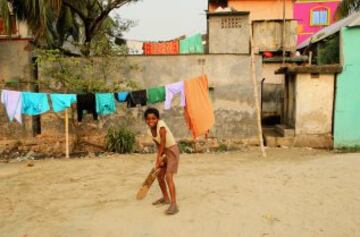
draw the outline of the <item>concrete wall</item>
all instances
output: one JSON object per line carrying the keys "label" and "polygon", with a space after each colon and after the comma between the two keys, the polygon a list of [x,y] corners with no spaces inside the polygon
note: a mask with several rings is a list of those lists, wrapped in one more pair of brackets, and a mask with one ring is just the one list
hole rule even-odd
{"label": "concrete wall", "polygon": [[262,103],[262,117],[265,118],[271,116],[276,116],[280,117],[282,114],[283,101],[284,93],[284,74],[275,74],[275,71],[281,67],[281,63],[262,63],[262,78],[266,80],[263,82]]}
{"label": "concrete wall", "polygon": [[[282,20],[267,20],[265,21],[253,21],[252,24],[254,34],[255,50],[257,52],[264,52],[268,51],[275,52],[283,50],[283,25],[284,25]],[[285,51],[295,52],[297,44],[297,21],[293,20],[287,20],[285,24]]]}
{"label": "concrete wall", "polygon": [[[108,75],[113,80],[121,80],[121,78],[130,78],[136,83],[138,88],[148,88],[154,86],[159,86],[199,76],[201,73],[201,66],[198,60],[205,60],[204,72],[208,75],[210,86],[214,88],[210,92],[210,96],[213,104],[216,120],[215,126],[211,131],[211,135],[221,139],[243,141],[257,142],[257,137],[256,116],[254,103],[253,86],[250,75],[250,57],[239,55],[205,55],[201,56],[191,55],[182,55],[178,56],[133,56],[127,57],[129,63],[137,66],[139,70],[129,72],[125,75],[116,72]],[[82,128],[84,133],[95,132],[104,132],[110,126],[117,124],[122,124],[130,127],[139,134],[144,134],[146,130],[146,126],[143,120],[143,111],[147,108],[143,108],[126,109],[124,105],[118,105],[118,113],[104,118],[96,126],[85,124]],[[154,106],[161,110],[161,114],[163,118],[168,124],[177,138],[190,138],[191,136],[185,124],[183,113],[183,109],[177,106],[168,111],[162,111],[163,103]],[[54,133],[63,134],[63,119],[61,114],[56,115],[51,113],[43,116],[42,129],[44,134]],[[261,58],[258,56],[257,61],[258,81],[261,79]],[[117,59],[120,65],[123,60],[114,58],[115,68]],[[92,119],[90,115],[86,120],[92,124]]]}
{"label": "concrete wall", "polygon": [[[0,89],[4,89],[27,90],[30,88],[28,84],[24,83],[18,83],[10,85],[6,85],[5,82],[12,81],[30,81],[32,78],[32,74],[31,47],[28,41],[24,40],[0,40]],[[31,117],[24,118],[24,124],[20,125],[17,123],[9,123],[8,118],[4,110],[4,106],[0,106],[0,140],[16,139],[20,139],[24,137],[32,135],[32,130]]]}
{"label": "concrete wall", "polygon": [[332,127],[334,92],[334,74],[320,74],[319,78],[312,78],[311,74],[297,74],[296,81],[296,102],[295,135],[323,135],[332,133]]}
{"label": "concrete wall", "polygon": [[353,28],[344,28],[341,32],[341,53],[343,60],[343,72],[338,75],[337,81],[336,102],[335,107],[334,144],[336,148],[347,147],[351,147],[360,146],[360,83],[359,79],[360,71],[360,46],[359,42],[360,34],[360,30],[357,26]]}
{"label": "concrete wall", "polygon": [[250,54],[250,36],[249,15],[235,15],[231,16],[227,15],[220,16],[216,15],[208,15],[208,26],[209,48],[209,54],[215,54],[219,53]]}

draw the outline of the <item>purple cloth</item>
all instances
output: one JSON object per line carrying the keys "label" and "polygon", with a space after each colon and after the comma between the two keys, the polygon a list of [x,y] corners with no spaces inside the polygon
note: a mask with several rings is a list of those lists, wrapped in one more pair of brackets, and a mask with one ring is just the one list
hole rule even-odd
{"label": "purple cloth", "polygon": [[171,84],[165,86],[166,90],[166,96],[164,105],[164,109],[167,110],[171,108],[172,100],[175,95],[180,94],[181,98],[180,105],[183,107],[185,107],[185,96],[184,83],[183,81]]}
{"label": "purple cloth", "polygon": [[21,124],[22,122],[22,96],[21,92],[5,90],[2,90],[1,97],[1,103],[5,105],[6,111],[9,118],[11,122],[15,119]]}

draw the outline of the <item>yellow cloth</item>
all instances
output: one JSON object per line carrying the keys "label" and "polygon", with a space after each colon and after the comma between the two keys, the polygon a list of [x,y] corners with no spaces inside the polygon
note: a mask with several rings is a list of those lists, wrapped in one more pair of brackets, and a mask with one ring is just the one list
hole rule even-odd
{"label": "yellow cloth", "polygon": [[215,118],[211,102],[209,98],[208,80],[205,75],[200,77],[189,80],[185,80],[184,84],[185,92],[186,103],[185,110],[185,118],[189,128],[192,132],[194,139],[202,135],[207,134],[215,122]]}
{"label": "yellow cloth", "polygon": [[148,134],[154,139],[152,140],[156,141],[159,145],[161,141],[160,134],[160,128],[163,127],[166,129],[166,142],[165,147],[168,148],[172,147],[172,146],[176,145],[176,141],[172,133],[166,124],[163,120],[159,120],[157,126],[156,133],[156,137],[152,136],[151,129],[148,129]]}

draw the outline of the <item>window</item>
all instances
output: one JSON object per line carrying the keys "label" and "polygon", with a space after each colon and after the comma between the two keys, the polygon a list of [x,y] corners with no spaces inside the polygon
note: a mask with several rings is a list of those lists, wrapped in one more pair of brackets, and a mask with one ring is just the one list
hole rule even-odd
{"label": "window", "polygon": [[327,8],[322,7],[320,8],[316,8],[311,10],[311,25],[317,26],[328,25],[329,25],[329,9]]}

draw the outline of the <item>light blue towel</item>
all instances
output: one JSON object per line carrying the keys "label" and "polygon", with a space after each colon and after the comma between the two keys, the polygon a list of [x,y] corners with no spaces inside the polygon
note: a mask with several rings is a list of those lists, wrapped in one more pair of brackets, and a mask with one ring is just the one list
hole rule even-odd
{"label": "light blue towel", "polygon": [[129,94],[128,92],[119,92],[118,94],[117,92],[117,97],[119,98],[117,98],[119,102],[126,102],[126,99]]}
{"label": "light blue towel", "polygon": [[108,115],[116,112],[116,108],[114,94],[112,93],[96,93],[96,112],[100,115]]}
{"label": "light blue towel", "polygon": [[22,113],[28,115],[33,116],[42,114],[47,112],[51,109],[48,102],[48,98],[46,93],[38,93],[26,92],[22,92]]}
{"label": "light blue towel", "polygon": [[77,98],[75,94],[50,94],[51,99],[52,103],[53,111],[57,113],[58,112],[64,111],[66,109],[71,107],[71,105],[77,101]]}

